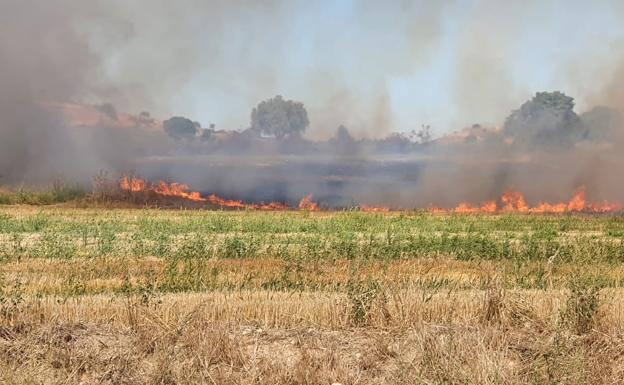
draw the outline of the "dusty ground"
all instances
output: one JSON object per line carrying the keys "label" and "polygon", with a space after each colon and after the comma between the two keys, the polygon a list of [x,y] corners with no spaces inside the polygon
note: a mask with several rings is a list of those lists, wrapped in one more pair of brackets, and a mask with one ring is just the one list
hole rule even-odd
{"label": "dusty ground", "polygon": [[[359,325],[354,324],[348,313],[351,309],[335,298],[307,296],[287,301],[288,294],[276,294],[270,306],[272,293],[256,293],[226,302],[221,294],[203,295],[170,294],[154,298],[131,296],[125,298],[100,296],[78,299],[23,299],[18,303],[3,303],[3,325],[0,329],[0,382],[10,384],[33,383],[58,384],[179,384],[204,383],[227,384],[504,384],[619,384],[624,380],[624,339],[621,301],[605,300],[590,320],[566,311],[571,305],[563,292],[507,292],[495,290],[449,294],[448,300],[419,298],[409,317],[417,321],[403,322],[397,308],[377,300]],[[346,315],[331,322],[326,318],[334,304],[336,313]],[[259,311],[253,312],[254,300],[259,300]],[[617,293],[603,293],[609,298],[617,298]],[[280,311],[280,300],[285,302],[286,310]],[[417,294],[408,293],[403,301]]]}

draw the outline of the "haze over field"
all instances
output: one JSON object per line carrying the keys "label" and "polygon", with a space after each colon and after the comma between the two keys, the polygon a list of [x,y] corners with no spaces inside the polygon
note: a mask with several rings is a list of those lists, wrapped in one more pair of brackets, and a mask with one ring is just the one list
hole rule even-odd
{"label": "haze over field", "polygon": [[[619,1],[529,1],[510,4],[494,1],[398,1],[387,4],[370,1],[264,1],[148,1],[0,1],[0,184],[45,183],[58,178],[86,184],[99,169],[117,174],[134,169],[149,178],[182,181],[203,192],[214,192],[252,201],[277,199],[291,202],[308,193],[331,205],[344,205],[355,201],[409,207],[494,199],[510,186],[523,190],[531,202],[568,199],[576,187],[583,186],[594,200],[622,200],[624,186],[615,177],[624,160],[618,149],[624,140],[620,115],[624,107],[624,9]],[[302,105],[307,116],[287,114],[277,107],[254,123],[251,109],[277,95]],[[183,124],[168,130],[165,122],[173,117],[189,119],[169,121]],[[283,115],[291,119],[278,130],[273,124]]]}
{"label": "haze over field", "polygon": [[624,0],[178,0],[0,0],[0,384],[73,384],[402,385],[411,384],[532,385],[624,383],[624,87]]}

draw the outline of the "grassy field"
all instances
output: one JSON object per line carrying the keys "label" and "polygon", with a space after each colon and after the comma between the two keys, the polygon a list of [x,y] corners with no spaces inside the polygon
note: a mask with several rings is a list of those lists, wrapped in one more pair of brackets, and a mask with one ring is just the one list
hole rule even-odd
{"label": "grassy field", "polygon": [[426,213],[280,212],[72,208],[68,206],[0,206],[0,383],[60,383],[357,384],[615,384],[624,382],[624,218],[619,216],[559,215],[435,215]]}

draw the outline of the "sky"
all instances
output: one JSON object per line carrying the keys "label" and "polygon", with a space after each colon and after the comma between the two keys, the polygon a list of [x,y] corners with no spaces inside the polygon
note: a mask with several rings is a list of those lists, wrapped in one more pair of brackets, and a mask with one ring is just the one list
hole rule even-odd
{"label": "sky", "polygon": [[429,124],[437,137],[476,123],[491,126],[501,125],[507,115],[538,91],[560,90],[576,98],[578,111],[586,110],[600,101],[600,91],[609,83],[624,57],[624,6],[617,0],[590,1],[493,1],[485,0],[415,1],[324,0],[314,1],[212,1],[111,0],[75,23],[76,31],[85,38],[98,64],[91,69],[91,86],[75,97],[76,101],[111,102],[121,111],[136,112],[146,110],[160,119],[181,115],[221,129],[243,129],[249,126],[250,111],[258,102],[278,94],[305,103],[312,123],[306,135],[312,139],[332,136],[338,125],[345,124],[356,136],[382,137],[392,131],[408,131]]}

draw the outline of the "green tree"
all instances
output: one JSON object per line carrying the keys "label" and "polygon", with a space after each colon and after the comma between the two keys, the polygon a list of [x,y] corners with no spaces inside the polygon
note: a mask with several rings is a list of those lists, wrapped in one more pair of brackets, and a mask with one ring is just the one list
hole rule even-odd
{"label": "green tree", "polygon": [[251,126],[252,130],[268,135],[273,135],[277,138],[282,138],[290,136],[298,136],[302,134],[308,126],[309,122],[307,112],[302,103],[289,100],[284,100],[279,94],[273,98],[260,102],[257,107],[252,110],[251,119]]}
{"label": "green tree", "polygon": [[172,138],[177,139],[194,138],[197,134],[198,128],[200,127],[199,123],[191,121],[192,120],[182,117],[173,117],[163,122],[163,127],[165,132]]}
{"label": "green tree", "polygon": [[513,111],[504,124],[504,135],[513,138],[515,144],[537,145],[566,145],[582,139],[585,132],[582,122],[574,110],[574,99],[558,91],[553,92],[539,92],[530,100],[526,102],[517,110]]}

